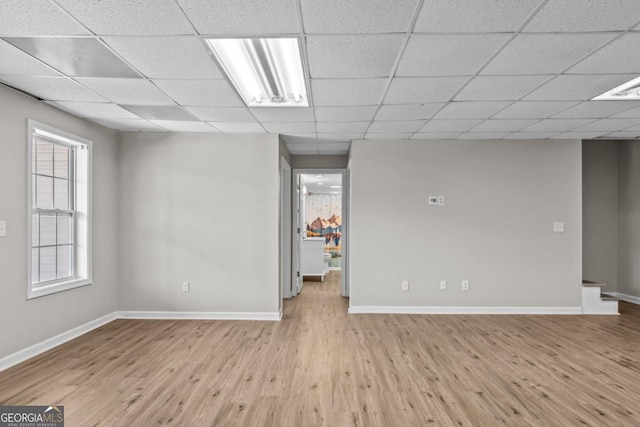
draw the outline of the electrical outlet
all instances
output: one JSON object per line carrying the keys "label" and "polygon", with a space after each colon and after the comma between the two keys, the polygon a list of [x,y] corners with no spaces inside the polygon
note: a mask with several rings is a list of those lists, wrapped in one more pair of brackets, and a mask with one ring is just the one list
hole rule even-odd
{"label": "electrical outlet", "polygon": [[445,196],[438,196],[437,199],[437,205],[440,206],[445,206]]}
{"label": "electrical outlet", "polygon": [[401,286],[402,291],[408,291],[409,289],[409,281],[402,281]]}
{"label": "electrical outlet", "polygon": [[6,222],[7,221],[4,220],[0,221],[0,237],[5,237],[7,234],[6,226]]}
{"label": "electrical outlet", "polygon": [[441,280],[440,283],[440,290],[446,290],[447,286],[447,281],[445,280]]}
{"label": "electrical outlet", "polygon": [[188,282],[183,282],[182,285],[182,291],[185,292],[189,292],[190,288],[190,283]]}
{"label": "electrical outlet", "polygon": [[470,284],[468,280],[463,280],[462,283],[462,290],[464,291],[468,291],[470,288]]}

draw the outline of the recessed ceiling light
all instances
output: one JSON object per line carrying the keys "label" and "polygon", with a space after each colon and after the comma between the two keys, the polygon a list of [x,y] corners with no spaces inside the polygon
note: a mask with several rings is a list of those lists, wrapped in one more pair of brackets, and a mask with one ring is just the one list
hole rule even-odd
{"label": "recessed ceiling light", "polygon": [[341,188],[341,186],[339,185],[332,185],[331,188]]}
{"label": "recessed ceiling light", "polygon": [[319,182],[318,184],[317,182],[317,185],[322,186],[325,184],[323,182]]}
{"label": "recessed ceiling light", "polygon": [[634,79],[606,92],[605,93],[595,97],[591,100],[640,100],[640,76]]}
{"label": "recessed ceiling light", "polygon": [[205,39],[221,67],[249,107],[309,107],[298,38],[235,38],[233,39]]}
{"label": "recessed ceiling light", "polygon": [[314,175],[315,178],[321,178],[324,176],[319,174],[318,175]]}

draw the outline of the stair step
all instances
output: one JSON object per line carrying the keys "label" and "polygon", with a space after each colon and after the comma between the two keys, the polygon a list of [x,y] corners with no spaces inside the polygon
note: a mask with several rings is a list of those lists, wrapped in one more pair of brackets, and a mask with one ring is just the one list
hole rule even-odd
{"label": "stair step", "polygon": [[619,298],[618,298],[614,296],[603,293],[601,294],[601,298],[602,300],[619,301]]}
{"label": "stair step", "polygon": [[604,284],[590,281],[584,280],[583,279],[582,284],[583,286],[598,287],[603,287],[606,285]]}

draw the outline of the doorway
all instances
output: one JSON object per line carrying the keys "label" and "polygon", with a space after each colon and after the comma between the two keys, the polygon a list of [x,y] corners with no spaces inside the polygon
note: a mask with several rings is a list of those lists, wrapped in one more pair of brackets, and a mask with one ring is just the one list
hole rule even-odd
{"label": "doorway", "polygon": [[339,293],[344,297],[349,297],[348,274],[348,177],[347,169],[294,169],[292,175],[292,244],[291,275],[292,279],[290,297],[294,297],[303,291],[305,281],[327,282],[327,286],[339,285]]}

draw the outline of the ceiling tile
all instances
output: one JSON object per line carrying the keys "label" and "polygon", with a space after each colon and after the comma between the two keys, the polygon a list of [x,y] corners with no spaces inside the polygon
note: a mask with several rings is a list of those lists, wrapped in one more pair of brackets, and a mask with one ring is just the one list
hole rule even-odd
{"label": "ceiling tile", "polygon": [[452,133],[457,132],[459,133],[464,132],[478,125],[483,120],[430,120],[418,131],[421,133]]}
{"label": "ceiling tile", "polygon": [[409,139],[415,133],[411,132],[407,132],[405,133],[368,133],[365,135],[365,139],[391,140],[402,139]]}
{"label": "ceiling tile", "polygon": [[508,39],[510,35],[413,35],[410,39],[398,67],[396,76],[437,76],[474,75]]}
{"label": "ceiling tile", "polygon": [[154,120],[183,121],[196,121],[198,120],[180,107],[175,105],[169,106],[158,106],[150,105],[152,106],[140,105],[122,105],[122,107],[130,111],[140,118],[153,121]]}
{"label": "ceiling tile", "polygon": [[481,100],[517,100],[539,85],[548,80],[550,76],[480,76],[476,77],[457,94],[455,99],[468,101]]}
{"label": "ceiling tile", "polygon": [[73,114],[84,117],[103,118],[137,118],[137,116],[125,109],[115,104],[107,103],[70,102],[60,101],[53,104],[60,107]]}
{"label": "ceiling tile", "polygon": [[550,138],[553,139],[574,139],[578,140],[589,139],[597,138],[607,133],[605,132],[566,132],[564,133],[557,134]]}
{"label": "ceiling tile", "polygon": [[560,75],[542,86],[531,93],[524,98],[526,100],[539,100],[543,101],[562,100],[569,101],[567,100],[585,101],[603,93],[637,76],[634,75]]}
{"label": "ceiling tile", "polygon": [[357,106],[353,107],[317,107],[315,110],[317,121],[370,121],[378,108],[377,106]]}
{"label": "ceiling tile", "polygon": [[417,4],[417,0],[396,0],[392,2],[385,0],[326,0],[321,2],[314,0],[301,0],[301,6],[305,33],[401,33],[407,31]]}
{"label": "ceiling tile", "polygon": [[187,121],[159,120],[151,120],[151,122],[161,127],[173,132],[201,132],[214,133],[219,131],[206,123],[201,122]]}
{"label": "ceiling tile", "polygon": [[505,133],[496,132],[492,133],[472,132],[467,132],[469,133],[464,133],[456,139],[473,140],[492,140],[501,139],[506,137],[510,135],[509,131]]}
{"label": "ceiling tile", "polygon": [[254,122],[209,122],[209,124],[213,126],[222,132],[227,133],[266,133],[262,126],[258,123]]}
{"label": "ceiling tile", "polygon": [[188,17],[200,34],[219,35],[244,35],[295,34],[299,31],[295,0],[273,0],[265,1],[243,0],[177,0]]}
{"label": "ceiling tile", "polygon": [[425,124],[425,120],[414,120],[412,121],[374,121],[369,128],[369,132],[376,133],[385,133],[408,132],[415,132],[419,129]]}
{"label": "ceiling tile", "polygon": [[105,37],[104,41],[134,67],[149,78],[156,79],[214,79],[223,78],[213,58],[209,56],[207,49],[198,37]]}
{"label": "ceiling tile", "polygon": [[281,136],[286,143],[296,143],[300,142],[304,140],[312,139],[315,141],[317,141],[316,135],[315,131],[314,133],[297,133],[285,134],[281,134]]}
{"label": "ceiling tile", "polygon": [[307,49],[310,73],[312,78],[355,78],[386,77],[390,75],[404,37],[395,36],[307,36]]}
{"label": "ceiling tile", "polygon": [[0,76],[0,80],[6,84],[43,99],[55,101],[99,102],[106,102],[106,99],[65,77],[40,77],[18,76]]}
{"label": "ceiling tile", "polygon": [[640,106],[640,101],[587,101],[559,113],[552,117],[557,118],[605,118],[632,108],[635,106]]}
{"label": "ceiling tile", "polygon": [[141,79],[96,78],[77,78],[76,80],[85,86],[95,91],[111,101],[120,104],[143,105],[171,105],[175,103],[170,99],[149,81]]}
{"label": "ceiling tile", "polygon": [[427,103],[423,104],[393,105],[382,105],[376,115],[376,120],[423,120],[431,118],[435,113],[443,107],[446,103]]}
{"label": "ceiling tile", "polygon": [[621,131],[640,125],[640,119],[634,119],[604,119],[593,121],[586,125],[576,129],[573,129],[573,131],[580,132],[598,132],[602,131],[605,133],[617,131]]}
{"label": "ceiling tile", "polygon": [[401,104],[424,103],[444,101],[449,101],[454,94],[468,81],[468,77],[427,77],[425,78],[394,78],[391,83],[389,90],[384,101],[385,104]]}
{"label": "ceiling tile", "polygon": [[5,35],[28,35],[32,36],[43,35],[83,35],[90,34],[90,32],[71,18],[52,2],[44,1],[3,0],[1,4],[2,8],[2,13],[0,13],[0,34]]}
{"label": "ceiling tile", "polygon": [[[638,106],[638,107],[627,110],[612,116],[612,118],[640,118],[640,106]],[[623,102],[621,101],[615,101],[618,102]]]}
{"label": "ceiling tile", "polygon": [[570,101],[552,101],[548,102],[540,101],[522,101],[511,104],[510,106],[496,114],[493,118],[508,119],[519,119],[536,118],[540,119],[549,117],[574,105],[576,105],[576,102]]}
{"label": "ceiling tile", "polygon": [[350,144],[349,142],[345,143],[338,143],[340,142],[332,143],[322,143],[322,142],[318,144],[318,153],[321,155],[341,155],[349,153]]}
{"label": "ceiling tile", "polygon": [[381,78],[375,79],[314,79],[311,81],[313,94],[313,98],[315,106],[352,106],[377,105],[381,99],[387,79]]}
{"label": "ceiling tile", "polygon": [[347,122],[344,121],[340,122],[317,122],[316,124],[317,132],[332,133],[342,133],[361,132],[365,132],[369,126],[370,122],[369,121]]}
{"label": "ceiling tile", "polygon": [[592,52],[614,37],[610,34],[525,34],[518,36],[513,40],[482,70],[481,74],[505,75],[512,74],[553,74],[560,73],[580,59]]}
{"label": "ceiling tile", "polygon": [[197,118],[204,121],[223,122],[243,122],[254,121],[254,118],[246,107],[185,107],[185,109]]}
{"label": "ceiling tile", "polygon": [[300,144],[295,144],[287,143],[286,146],[291,155],[315,155],[319,154],[319,148],[318,143]]}
{"label": "ceiling tile", "polygon": [[132,1],[110,0],[55,0],[59,4],[91,30],[98,35],[155,35],[194,34],[193,29],[174,0],[140,0]]}
{"label": "ceiling tile", "polygon": [[415,26],[415,32],[466,32],[470,33],[483,32],[511,32],[516,31],[543,0],[483,0],[463,1],[441,0],[430,0],[425,2],[423,6]]}
{"label": "ceiling tile", "polygon": [[3,58],[0,62],[0,75],[12,75],[35,76],[61,76],[58,72],[29,55],[16,47],[5,41],[0,39],[0,58]]}
{"label": "ceiling tile", "polygon": [[501,119],[490,119],[492,120],[487,120],[481,123],[477,126],[472,129],[472,132],[514,132],[518,131],[523,128],[527,127],[535,123],[537,119],[504,120]]}
{"label": "ceiling tile", "polygon": [[105,77],[128,78],[140,78],[139,74],[119,58],[97,39],[82,37],[13,37],[4,39],[66,75],[72,77]]}
{"label": "ceiling tile", "polygon": [[92,119],[90,120],[101,125],[108,128],[120,130],[125,131],[155,131],[162,132],[166,130],[146,120],[140,119]]}
{"label": "ceiling tile", "polygon": [[356,139],[363,139],[363,133],[318,133],[317,136],[319,140],[336,141],[350,141]]}
{"label": "ceiling tile", "polygon": [[439,119],[487,119],[506,107],[512,103],[508,101],[469,102],[458,102],[450,102],[441,110],[436,114],[434,118]]}
{"label": "ceiling tile", "polygon": [[521,131],[526,132],[560,132],[569,131],[578,127],[583,126],[589,123],[594,120],[588,119],[545,119],[526,128]]}
{"label": "ceiling tile", "polygon": [[640,130],[636,131],[632,131],[614,132],[604,135],[607,137],[613,138],[634,139],[640,137]]}
{"label": "ceiling tile", "polygon": [[518,132],[511,134],[504,138],[507,139],[526,139],[530,140],[545,139],[551,138],[553,136],[558,134],[558,132]]}
{"label": "ceiling tile", "polygon": [[426,140],[444,140],[455,139],[461,134],[458,132],[434,132],[432,133],[417,133],[411,137],[411,139]]}
{"label": "ceiling tile", "polygon": [[549,0],[545,5],[523,29],[527,32],[575,32],[614,31],[625,30],[640,21],[640,11],[637,0],[600,0],[596,1],[574,0]]}
{"label": "ceiling tile", "polygon": [[270,133],[312,133],[316,131],[316,124],[312,122],[292,122],[288,123],[262,123],[263,127]]}
{"label": "ceiling tile", "polygon": [[631,33],[621,37],[580,62],[569,70],[568,73],[589,74],[597,74],[610,73],[614,74],[621,73],[640,73],[640,62],[635,54],[631,52],[637,52],[640,42],[640,33]]}
{"label": "ceiling tile", "polygon": [[242,101],[230,84],[223,80],[154,80],[154,83],[163,91],[180,105],[189,106],[205,106],[216,107],[225,106],[238,107],[243,106]]}
{"label": "ceiling tile", "polygon": [[266,107],[261,108],[251,108],[250,110],[258,121],[265,123],[270,122],[280,122],[282,123],[298,121],[305,122],[314,121],[313,108],[291,107],[272,108]]}

